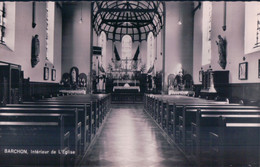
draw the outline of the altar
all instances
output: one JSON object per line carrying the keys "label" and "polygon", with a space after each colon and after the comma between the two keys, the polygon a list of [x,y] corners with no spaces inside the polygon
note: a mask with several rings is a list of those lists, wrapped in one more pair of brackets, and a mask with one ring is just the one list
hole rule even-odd
{"label": "altar", "polygon": [[112,103],[135,103],[142,102],[143,97],[143,93],[141,93],[140,86],[140,81],[136,80],[114,80],[113,82],[113,86],[112,99]]}
{"label": "altar", "polygon": [[194,96],[195,94],[195,92],[193,91],[187,91],[189,90],[185,91],[173,90],[168,90],[168,95],[177,95],[190,96]]}
{"label": "altar", "polygon": [[137,92],[135,91],[140,92],[140,87],[138,86],[132,86],[128,87],[120,86],[114,86],[113,88],[113,92],[128,91],[126,92],[130,91]]}
{"label": "altar", "polygon": [[113,92],[120,92],[124,93],[128,92],[133,93],[140,92],[140,81],[134,80],[114,80],[113,85]]}
{"label": "altar", "polygon": [[63,95],[82,95],[86,94],[86,90],[60,90],[59,92]]}

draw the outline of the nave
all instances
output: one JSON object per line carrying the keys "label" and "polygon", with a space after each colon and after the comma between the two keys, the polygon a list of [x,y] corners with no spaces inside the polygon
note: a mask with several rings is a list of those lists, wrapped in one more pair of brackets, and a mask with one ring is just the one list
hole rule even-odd
{"label": "nave", "polygon": [[143,104],[111,104],[111,94],[90,94],[88,95],[72,95],[52,97],[20,104],[10,104],[0,107],[0,166],[58,166],[62,167],[109,166],[170,166],[174,165],[184,167],[194,165],[200,167],[227,167],[231,166],[246,167],[259,167],[259,160],[260,122],[259,118],[260,110],[259,106],[241,104],[218,99],[210,100],[197,97],[173,95],[145,94]]}
{"label": "nave", "polygon": [[120,105],[112,105],[112,109],[104,125],[105,125],[99,137],[91,150],[82,162],[81,167],[96,167],[100,166],[105,167],[135,167],[139,166],[154,167],[160,166],[161,167],[169,167],[173,166],[184,167],[188,167],[192,166],[185,158],[181,152],[173,145],[167,142],[166,138],[162,135],[161,131],[151,118],[143,110],[143,105],[134,105],[122,104]]}

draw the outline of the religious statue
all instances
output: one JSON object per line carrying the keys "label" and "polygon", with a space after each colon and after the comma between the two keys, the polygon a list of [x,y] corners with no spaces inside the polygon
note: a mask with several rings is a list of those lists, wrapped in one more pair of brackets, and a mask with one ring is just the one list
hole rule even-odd
{"label": "religious statue", "polygon": [[152,77],[153,76],[149,75],[147,77],[147,87],[148,91],[151,91],[152,89]]}
{"label": "religious statue", "polygon": [[37,33],[33,38],[32,40],[31,57],[31,65],[33,69],[36,65],[37,65],[40,60],[39,58],[40,48],[40,42],[38,38],[38,37]]}
{"label": "religious statue", "polygon": [[83,88],[86,88],[87,84],[87,75],[84,73],[80,73],[79,76],[79,86]]}
{"label": "religious statue", "polygon": [[221,35],[218,35],[218,37],[219,41],[216,41],[217,46],[218,44],[219,59],[218,64],[219,62],[219,65],[223,68],[221,69],[225,69],[227,61],[226,63],[226,43],[225,39],[222,38]]}
{"label": "religious statue", "polygon": [[175,75],[173,74],[169,74],[168,77],[168,88],[169,90],[173,90],[174,88],[174,83]]}
{"label": "religious statue", "polygon": [[65,73],[62,75],[62,79],[60,83],[63,87],[67,88],[70,87],[70,74],[69,73]]}
{"label": "religious statue", "polygon": [[72,89],[76,89],[78,86],[78,79],[79,71],[77,67],[72,67],[70,71],[70,75],[71,79],[70,78],[71,83],[71,87]]}
{"label": "religious statue", "polygon": [[98,78],[97,89],[100,93],[101,92],[105,90],[105,75],[100,75],[96,77]]}

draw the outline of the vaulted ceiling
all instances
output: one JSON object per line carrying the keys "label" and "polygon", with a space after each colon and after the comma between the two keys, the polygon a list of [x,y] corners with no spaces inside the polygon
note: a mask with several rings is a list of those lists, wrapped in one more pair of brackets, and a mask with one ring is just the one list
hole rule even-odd
{"label": "vaulted ceiling", "polygon": [[120,41],[124,35],[131,35],[133,42],[138,41],[147,40],[148,33],[151,32],[156,36],[160,31],[164,23],[164,6],[163,2],[157,1],[97,1],[99,2],[94,2],[93,7],[93,27],[98,35],[103,31],[107,34],[107,40]]}

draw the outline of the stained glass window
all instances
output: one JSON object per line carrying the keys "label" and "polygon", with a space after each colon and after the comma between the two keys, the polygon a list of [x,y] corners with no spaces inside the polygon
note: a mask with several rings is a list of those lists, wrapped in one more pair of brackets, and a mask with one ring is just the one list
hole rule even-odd
{"label": "stained glass window", "polygon": [[155,57],[155,50],[154,37],[152,32],[151,31],[148,35],[147,40],[147,70],[149,70],[149,68],[153,66]]}
{"label": "stained glass window", "polygon": [[46,32],[46,45],[47,55],[46,57],[49,62],[54,63],[54,30],[55,14],[55,2],[47,2],[46,11],[46,16],[47,25]]}
{"label": "stained glass window", "polygon": [[107,39],[106,35],[104,31],[102,31],[99,37],[98,42],[98,44],[101,48],[102,46],[102,52],[101,63],[103,66],[103,68],[106,64],[106,45]]}
{"label": "stained glass window", "polygon": [[127,35],[125,35],[124,37],[123,35],[122,42],[122,57],[123,61],[122,62],[123,68],[125,68],[130,69],[131,65],[131,63],[126,61],[126,59],[128,60],[132,59],[132,40],[131,36]]}
{"label": "stained glass window", "polygon": [[210,64],[211,60],[211,33],[212,15],[212,2],[203,2],[203,25],[202,29],[203,31],[202,48],[202,65],[205,65]]}
{"label": "stained glass window", "polygon": [[6,29],[5,25],[6,19],[5,21],[6,13],[5,4],[4,2],[0,2],[0,29],[1,27],[0,41],[1,43],[5,43],[5,29]]}

